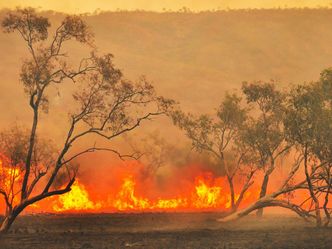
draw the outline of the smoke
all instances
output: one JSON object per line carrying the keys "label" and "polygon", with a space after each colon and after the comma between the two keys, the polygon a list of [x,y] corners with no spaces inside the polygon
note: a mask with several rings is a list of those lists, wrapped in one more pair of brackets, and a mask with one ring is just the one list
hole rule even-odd
{"label": "smoke", "polygon": [[[211,174],[216,178],[224,176],[224,169],[209,154],[203,153],[199,153],[193,150],[189,141],[176,142],[166,138],[159,131],[154,131],[143,136],[138,133],[127,136],[117,143],[117,147],[122,154],[129,154],[133,153],[141,155],[138,160],[132,159],[121,160],[115,155],[108,152],[99,152],[85,155],[78,160],[80,167],[77,177],[87,188],[93,200],[95,201],[109,198],[117,193],[125,177],[132,176],[136,182],[135,188],[138,193],[143,193],[147,198],[168,197],[173,197],[181,194],[186,190],[192,187],[196,177],[203,174]],[[225,184],[224,189],[228,188]]]}

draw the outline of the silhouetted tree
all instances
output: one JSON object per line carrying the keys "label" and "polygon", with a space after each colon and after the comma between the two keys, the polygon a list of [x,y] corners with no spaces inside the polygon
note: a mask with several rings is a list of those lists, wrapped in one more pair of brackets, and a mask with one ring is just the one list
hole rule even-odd
{"label": "silhouetted tree", "polygon": [[[254,106],[250,121],[248,122],[246,127],[242,131],[240,138],[246,146],[250,147],[252,152],[256,154],[259,159],[259,163],[258,167],[263,170],[264,175],[260,191],[260,198],[265,196],[268,188],[269,178],[275,169],[277,159],[287,152],[292,148],[290,144],[286,143],[283,127],[284,103],[284,96],[280,91],[276,89],[274,83],[253,82],[255,83],[244,83],[242,89],[248,104],[253,104]],[[259,209],[257,213],[257,217],[261,217],[263,213],[263,209]]]}
{"label": "silhouetted tree", "polygon": [[[328,208],[329,194],[331,193],[332,181],[331,175],[332,157],[332,96],[331,92],[332,88],[332,71],[329,69],[322,72],[320,80],[317,82],[297,86],[290,94],[289,105],[287,111],[287,116],[285,121],[286,127],[286,132],[289,139],[297,145],[297,149],[303,154],[304,160],[304,171],[310,197],[307,201],[311,200],[313,203],[317,227],[322,225],[321,209],[323,208],[326,218],[324,225],[328,226],[330,218],[330,211]],[[323,200],[324,204],[320,205],[320,197],[323,193],[326,196]]]}
{"label": "silhouetted tree", "polygon": [[[215,117],[211,117],[207,115],[203,115],[196,117],[191,114],[186,114],[179,110],[175,111],[171,115],[175,125],[176,125],[186,132],[187,137],[192,141],[193,148],[200,152],[205,151],[209,153],[217,159],[225,173],[229,184],[231,200],[231,213],[237,210],[247,190],[253,183],[252,179],[256,169],[249,159],[250,155],[248,147],[238,146],[235,142],[244,126],[247,118],[247,109],[241,107],[241,98],[234,94],[227,94],[218,109]],[[242,178],[244,173],[245,180],[237,196],[234,184],[234,179],[236,176]]]}
{"label": "silhouetted tree", "polygon": [[[20,167],[21,175],[18,192],[10,195],[1,191],[7,206],[5,217],[0,228],[1,233],[7,231],[17,216],[29,205],[51,196],[64,194],[69,191],[75,180],[76,168],[71,166],[75,159],[84,154],[101,150],[113,152],[122,158],[127,157],[132,157],[136,155],[122,155],[116,149],[101,147],[97,147],[95,143],[88,147],[78,151],[72,149],[85,137],[89,137],[89,141],[93,141],[96,136],[103,139],[111,140],[139,127],[143,120],[147,120],[164,113],[171,105],[173,101],[157,96],[152,85],[142,78],[137,82],[132,82],[124,79],[121,72],[113,65],[111,53],[99,57],[94,51],[87,57],[80,60],[77,68],[71,67],[69,61],[70,56],[65,50],[65,44],[72,40],[92,48],[93,44],[93,35],[86,23],[78,16],[67,16],[56,29],[54,35],[50,36],[48,32],[50,25],[48,18],[40,16],[32,7],[9,12],[2,22],[5,33],[18,32],[28,48],[30,57],[23,61],[20,78],[29,101],[30,108],[33,112],[32,125],[28,137],[17,138],[14,133],[9,134],[12,138],[15,145],[15,150],[8,149],[7,157],[9,161],[6,167]],[[39,157],[44,155],[38,145],[37,132],[41,112],[47,112],[50,102],[49,95],[53,86],[60,88],[62,84],[68,81],[76,82],[78,89],[73,95],[73,105],[76,109],[70,112],[70,122],[67,134],[62,145],[51,162],[46,163]],[[56,181],[64,168],[69,176],[66,184],[59,187]],[[45,183],[44,187],[34,188],[39,183]],[[6,200],[14,197],[18,199],[13,202]],[[35,170],[36,165],[43,168],[42,170]],[[15,178],[16,172],[10,175]]]}
{"label": "silhouetted tree", "polygon": [[[332,69],[327,69],[322,72],[320,80],[316,82],[296,85],[285,97],[285,105],[283,119],[283,136],[287,142],[292,145],[292,153],[296,156],[292,166],[288,174],[283,181],[279,188],[261,197],[256,201],[245,208],[221,220],[222,221],[227,221],[240,218],[265,207],[283,207],[291,210],[307,220],[315,220],[317,227],[323,226],[328,226],[330,221],[331,211],[329,207],[329,196],[332,192],[332,178],[331,174],[332,158],[332,134],[331,130],[332,126]],[[281,196],[297,191],[304,191],[308,191],[308,198],[306,198],[299,203],[293,203],[289,200],[284,200]],[[297,173],[301,173],[301,169],[305,179],[298,180],[299,176],[295,177]],[[325,220],[321,217],[325,213]]]}

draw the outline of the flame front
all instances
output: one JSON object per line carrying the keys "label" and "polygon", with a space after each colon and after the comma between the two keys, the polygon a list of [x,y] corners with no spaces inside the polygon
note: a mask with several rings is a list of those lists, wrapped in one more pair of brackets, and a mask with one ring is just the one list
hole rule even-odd
{"label": "flame front", "polygon": [[53,206],[53,210],[58,212],[71,211],[80,211],[97,210],[101,208],[101,204],[99,202],[97,203],[92,202],[89,198],[89,195],[84,186],[77,181],[76,181],[71,188],[71,191],[65,194],[58,197],[58,203]]}
{"label": "flame front", "polygon": [[135,177],[130,175],[123,178],[119,191],[105,202],[94,202],[89,199],[89,195],[86,189],[81,183],[77,182],[72,186],[72,190],[70,192],[58,197],[54,206],[53,204],[53,210],[57,212],[76,211],[84,211],[109,210],[122,212],[159,211],[186,211],[219,210],[223,210],[228,208],[229,196],[222,192],[222,181],[211,182],[211,176],[207,179],[201,176],[196,177],[195,182],[191,190],[191,192],[185,193],[181,196],[174,198],[163,198],[159,197],[155,199],[149,199],[137,193]]}
{"label": "flame front", "polygon": [[128,176],[130,177],[125,178],[123,182],[122,187],[120,191],[117,196],[116,200],[114,200],[114,205],[113,203],[114,208],[121,211],[126,210],[134,209],[135,210],[140,210],[149,208],[150,206],[149,200],[144,198],[136,197],[135,194],[135,183],[132,176]]}
{"label": "flame front", "polygon": [[[157,184],[138,181],[134,175],[130,174],[122,175],[122,179],[117,186],[110,187],[107,198],[93,198],[86,187],[80,181],[76,181],[71,187],[71,191],[65,194],[47,199],[30,206],[29,210],[35,212],[43,212],[47,211],[60,212],[123,212],[186,211],[211,211],[216,210],[221,211],[230,208],[230,196],[227,190],[227,185],[223,177],[214,177],[212,173],[200,173],[191,181],[187,180],[185,185],[179,184],[178,191],[172,192],[158,190]],[[9,167],[7,162],[0,158],[0,183],[3,189],[7,189],[10,194],[11,188],[16,188],[20,186],[19,182],[22,180],[22,172],[20,167],[13,166]],[[249,190],[243,199],[251,198],[255,198]],[[14,196],[14,203],[17,197]],[[97,188],[96,193],[100,193]],[[167,193],[167,198],[163,197]]]}
{"label": "flame front", "polygon": [[224,204],[225,199],[222,195],[221,197],[221,192],[222,188],[219,186],[209,186],[205,183],[203,179],[200,178],[196,181],[198,181],[198,183],[195,187],[195,193],[196,195],[194,199],[194,207],[197,208],[212,208],[221,207],[222,204]]}
{"label": "flame front", "polygon": [[147,198],[136,193],[136,183],[134,177],[131,175],[124,178],[119,192],[114,196],[116,197],[110,199],[108,205],[117,211],[145,211],[190,210],[200,210],[221,209],[225,209],[228,201],[229,197],[223,196],[221,182],[216,183],[217,185],[209,184],[208,181],[201,176],[197,177],[195,181],[196,183],[190,193],[185,193],[181,196],[174,198],[163,198],[159,197],[155,200]]}

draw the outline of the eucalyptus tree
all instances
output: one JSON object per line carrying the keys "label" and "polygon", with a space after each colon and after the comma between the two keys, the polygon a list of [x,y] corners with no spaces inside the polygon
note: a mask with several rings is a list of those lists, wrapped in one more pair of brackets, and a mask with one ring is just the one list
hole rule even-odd
{"label": "eucalyptus tree", "polygon": [[[204,115],[196,116],[192,114],[186,114],[180,110],[174,111],[171,115],[175,125],[185,131],[187,137],[191,140],[193,148],[200,152],[207,152],[219,161],[221,167],[225,172],[229,186],[230,194],[231,212],[235,212],[243,199],[246,192],[253,183],[253,177],[257,167],[251,167],[254,165],[249,162],[250,152],[246,147],[238,146],[235,142],[247,119],[248,109],[241,107],[241,98],[234,94],[226,94],[225,97],[217,110],[216,115],[212,117],[208,115]],[[234,180],[235,177],[244,178],[244,182],[240,190],[235,191]]]}
{"label": "eucalyptus tree", "polygon": [[[285,97],[285,105],[283,119],[284,138],[286,142],[293,145],[291,152],[297,155],[287,175],[278,188],[268,193],[246,207],[221,220],[222,221],[228,221],[240,218],[264,207],[281,207],[291,210],[296,213],[301,217],[309,221],[314,220],[317,227],[329,225],[331,214],[331,209],[329,205],[329,196],[332,192],[332,174],[331,176],[332,159],[332,69],[327,69],[322,72],[319,80],[315,82],[295,85]],[[302,200],[295,201],[289,200],[285,200],[284,195],[291,193],[296,193],[300,191],[303,198],[303,191],[307,192],[307,196]]]}
{"label": "eucalyptus tree", "polygon": [[[68,16],[57,26],[53,35],[49,35],[49,29],[51,25],[48,18],[41,16],[32,7],[9,12],[1,23],[5,33],[18,33],[22,39],[29,53],[29,57],[24,60],[21,67],[20,80],[28,99],[27,103],[32,112],[31,128],[27,139],[22,139],[17,147],[22,147],[17,151],[20,161],[11,162],[7,167],[20,167],[21,181],[12,180],[10,185],[15,185],[15,197],[13,202],[8,202],[9,194],[5,191],[0,191],[5,200],[7,207],[0,231],[4,232],[8,230],[15,219],[26,207],[48,197],[63,194],[71,190],[71,186],[74,182],[77,170],[73,163],[78,157],[87,153],[103,150],[115,153],[120,157],[134,157],[135,155],[123,155],[114,148],[96,146],[96,139],[112,140],[139,127],[143,121],[162,114],[172,105],[172,101],[157,95],[152,85],[144,77],[135,82],[124,79],[121,71],[114,66],[111,53],[99,56],[94,50],[93,33],[80,16]],[[72,104],[74,108],[67,110],[69,114],[68,128],[62,145],[57,147],[54,159],[50,162],[46,163],[37,155],[41,153],[37,137],[41,114],[47,112],[52,102],[50,97],[55,94],[52,90],[55,86],[61,91],[69,91],[62,85],[74,82],[73,86],[77,89],[73,92]],[[89,55],[80,59],[76,67],[70,66],[74,61],[67,46],[69,42],[77,42],[93,50]],[[66,183],[61,186],[56,182],[63,173],[67,174]],[[91,144],[84,148],[79,145],[83,138],[88,138]],[[9,153],[5,157],[12,159],[13,155]],[[34,170],[36,160],[39,168]]]}
{"label": "eucalyptus tree", "polygon": [[[276,88],[274,83],[257,82],[249,83],[245,82],[242,87],[242,91],[248,104],[252,105],[252,111],[249,122],[247,122],[246,128],[242,130],[240,138],[246,146],[250,147],[252,152],[258,157],[258,166],[264,173],[263,181],[261,185],[259,198],[264,197],[267,193],[270,175],[273,173],[276,167],[276,161],[287,152],[291,149],[291,145],[285,141],[285,136],[283,127],[284,105],[284,94]],[[257,212],[257,216],[261,217],[263,213],[263,209],[259,209]]]}
{"label": "eucalyptus tree", "polygon": [[[326,227],[329,223],[331,210],[328,207],[330,193],[331,195],[332,183],[331,171],[332,163],[332,74],[332,70],[328,69],[321,72],[321,77],[319,81],[301,85],[294,88],[290,95],[285,124],[288,139],[295,143],[299,151],[303,154],[304,160],[304,170],[309,196],[303,204],[307,202],[312,202],[308,205],[309,211],[314,211],[317,226],[325,225]],[[323,225],[321,209],[323,209],[325,216],[325,220]],[[322,194],[326,197],[321,198]]]}

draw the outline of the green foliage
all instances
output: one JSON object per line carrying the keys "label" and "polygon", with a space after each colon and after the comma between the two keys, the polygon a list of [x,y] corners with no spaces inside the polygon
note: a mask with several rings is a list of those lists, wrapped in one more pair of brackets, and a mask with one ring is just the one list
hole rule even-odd
{"label": "green foliage", "polygon": [[26,92],[31,99],[31,105],[36,106],[40,106],[44,111],[48,111],[48,99],[44,91],[49,85],[62,83],[66,79],[74,79],[75,76],[80,75],[92,69],[92,63],[96,64],[101,68],[103,67],[97,63],[96,58],[92,57],[88,59],[82,59],[78,71],[69,67],[68,54],[63,50],[63,46],[67,41],[72,40],[92,46],[93,36],[86,23],[78,16],[67,16],[56,30],[54,36],[50,39],[48,31],[50,26],[48,18],[41,16],[32,8],[25,8],[23,9],[17,8],[16,11],[10,12],[6,15],[2,22],[2,26],[6,33],[18,32],[27,44],[31,57],[24,60],[21,69],[20,78]]}
{"label": "green foliage", "polygon": [[245,82],[242,87],[242,89],[248,104],[251,104],[253,108],[251,117],[247,123],[245,129],[242,129],[240,136],[239,143],[243,143],[243,146],[249,147],[252,152],[254,152],[259,159],[260,167],[263,167],[270,162],[274,160],[275,155],[281,150],[284,144],[284,133],[282,123],[283,119],[284,105],[283,100],[284,93],[276,89],[273,83],[254,82],[249,84]]}
{"label": "green foliage", "polygon": [[2,24],[5,32],[10,33],[18,30],[22,36],[25,40],[31,43],[42,41],[47,39],[48,35],[48,29],[50,25],[48,18],[37,15],[36,10],[32,8],[28,8],[22,9],[18,8],[15,12],[10,13],[3,19]]}
{"label": "green foliage", "polygon": [[260,111],[266,114],[275,115],[279,114],[281,107],[282,103],[283,95],[280,91],[275,88],[275,83],[273,82],[267,83],[258,81],[251,83],[244,82],[242,86],[242,91],[246,97],[247,103],[256,103]]}
{"label": "green foliage", "polygon": [[222,128],[223,127],[229,129],[237,129],[241,128],[246,120],[247,116],[247,109],[241,107],[241,98],[235,94],[226,94],[224,99],[219,108],[217,111],[217,115],[218,119],[217,125],[221,130]]}
{"label": "green foliage", "polygon": [[212,154],[220,159],[223,158],[225,151],[234,140],[239,130],[242,129],[247,117],[247,110],[241,106],[241,98],[234,94],[226,94],[224,99],[218,109],[215,117],[213,117],[206,115],[195,116],[191,114],[186,114],[179,110],[173,112],[171,116],[175,125],[185,131],[187,136],[192,142],[193,148],[199,151],[205,150],[212,153]]}
{"label": "green foliage", "polygon": [[289,96],[286,114],[285,123],[287,139],[295,143],[303,150],[306,146],[311,153],[322,161],[332,161],[332,104],[332,95],[331,91],[332,87],[332,73],[330,68],[322,72],[321,77],[319,81],[297,86],[293,88]]}

